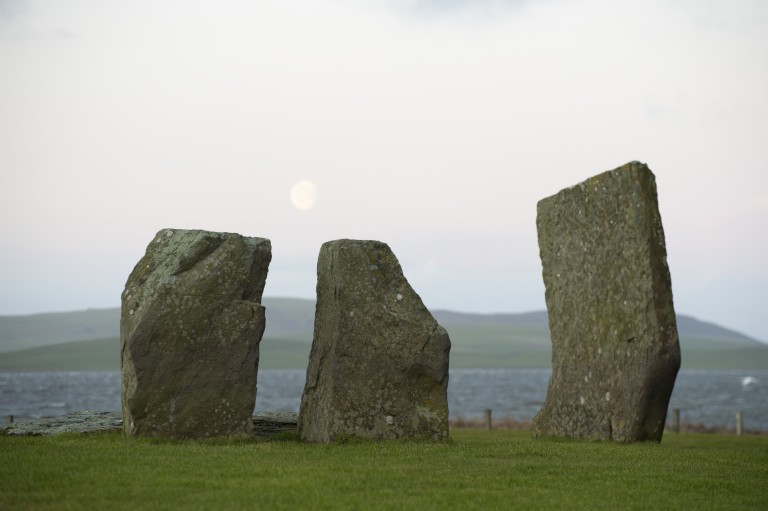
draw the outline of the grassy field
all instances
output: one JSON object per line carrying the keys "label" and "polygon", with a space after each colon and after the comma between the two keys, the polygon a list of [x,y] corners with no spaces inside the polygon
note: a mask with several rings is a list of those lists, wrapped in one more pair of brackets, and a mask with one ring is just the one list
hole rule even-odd
{"label": "grassy field", "polygon": [[[0,371],[44,371],[119,370],[119,308],[76,312],[0,317]],[[508,367],[515,368],[550,367],[551,345],[545,311],[520,314],[485,315],[435,311],[436,316],[448,331],[452,341],[451,368],[475,368]],[[683,369],[768,369],[768,346],[721,327],[680,315],[678,319],[680,330]],[[313,334],[314,316],[314,301],[288,298],[264,298],[267,311],[266,330],[261,345],[260,368],[306,368]]]}
{"label": "grassy field", "polygon": [[91,309],[83,311],[56,313],[47,313],[24,316],[0,316],[0,353],[74,341],[91,340],[119,336],[119,323],[120,309]]}
{"label": "grassy field", "polygon": [[172,442],[124,437],[116,433],[79,436],[0,438],[0,509],[130,509],[273,509],[644,509],[766,509],[768,505],[768,437],[705,435],[667,435],[661,444],[621,444],[530,439],[527,431],[501,431],[453,430],[451,443],[391,442],[356,442],[328,445],[307,445],[290,438],[269,441],[233,440]]}
{"label": "grassy field", "polygon": [[[108,338],[73,342],[39,347],[7,353],[0,353],[0,371],[120,371],[120,338]],[[260,346],[260,368],[306,368],[311,342],[304,339],[272,339],[264,338]]]}
{"label": "grassy field", "polygon": [[[533,328],[516,327],[511,333],[500,326],[451,328],[452,337],[451,368],[477,368],[500,367],[537,368],[550,366],[551,350],[548,337],[543,337]],[[40,371],[119,370],[119,338],[109,338],[66,343],[39,347],[0,354],[0,371]],[[768,348],[760,346],[744,346],[709,340],[693,340],[682,338],[681,343],[683,368],[696,369],[768,369]],[[265,337],[260,346],[260,368],[306,368],[311,345],[311,338],[292,337],[278,338]]]}
{"label": "grassy field", "polygon": [[84,371],[118,371],[120,367],[120,338],[110,338],[108,339],[85,340],[68,343],[37,347],[8,353],[0,353],[0,371]]}

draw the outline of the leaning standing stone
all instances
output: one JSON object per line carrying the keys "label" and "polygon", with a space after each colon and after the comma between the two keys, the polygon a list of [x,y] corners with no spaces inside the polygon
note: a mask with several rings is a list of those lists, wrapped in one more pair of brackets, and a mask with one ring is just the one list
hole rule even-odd
{"label": "leaning standing stone", "polygon": [[624,441],[661,441],[669,401],[680,364],[680,353],[663,230],[658,208],[655,177],[645,164],[632,162],[615,170],[606,172],[539,202],[537,225],[553,351],[552,373],[545,404],[533,421],[533,436],[558,436]]}
{"label": "leaning standing stone", "polygon": [[450,342],[447,332],[437,323],[403,275],[399,262],[386,244],[375,241],[338,240],[323,244],[320,251],[317,271],[318,279],[314,337],[299,417],[299,435],[304,441],[327,442],[346,437],[364,437],[378,439],[391,439],[405,437],[423,437],[437,440],[448,439],[447,385]]}
{"label": "leaning standing stone", "polygon": [[259,345],[265,324],[264,308],[260,303],[271,258],[271,245],[268,239],[244,237],[236,234],[166,229],[158,233],[129,277],[122,298],[121,325],[121,359],[123,427],[126,434],[177,438],[219,436],[251,433],[255,401]]}

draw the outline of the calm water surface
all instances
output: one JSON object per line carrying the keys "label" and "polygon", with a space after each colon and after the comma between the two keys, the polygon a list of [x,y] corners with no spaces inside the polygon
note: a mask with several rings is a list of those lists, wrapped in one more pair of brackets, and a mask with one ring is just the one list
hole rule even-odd
{"label": "calm water surface", "polygon": [[[54,372],[50,373],[0,373],[0,424],[4,424],[8,415],[14,415],[16,419],[45,417],[85,410],[120,410],[120,376],[118,372]],[[680,370],[669,409],[680,408],[682,421],[709,426],[735,427],[735,412],[742,411],[746,428],[768,431],[768,371],[720,370]],[[451,369],[448,396],[451,417],[482,417],[484,409],[492,409],[495,418],[509,416],[516,420],[530,420],[540,408],[546,395],[551,369]],[[305,370],[261,369],[259,373],[256,409],[274,411],[282,410],[298,412],[305,379]]]}

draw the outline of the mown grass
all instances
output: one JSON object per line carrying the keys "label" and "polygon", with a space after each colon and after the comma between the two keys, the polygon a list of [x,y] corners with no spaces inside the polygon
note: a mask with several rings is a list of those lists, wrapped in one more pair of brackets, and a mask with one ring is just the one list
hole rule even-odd
{"label": "mown grass", "polygon": [[455,509],[765,509],[768,505],[768,437],[739,437],[716,435],[667,435],[661,444],[620,444],[530,439],[528,432],[453,430],[451,443],[395,442],[356,442],[328,445],[309,445],[290,439],[266,441],[234,440],[172,442],[122,437],[118,434],[70,435],[41,438],[0,438],[0,509]]}

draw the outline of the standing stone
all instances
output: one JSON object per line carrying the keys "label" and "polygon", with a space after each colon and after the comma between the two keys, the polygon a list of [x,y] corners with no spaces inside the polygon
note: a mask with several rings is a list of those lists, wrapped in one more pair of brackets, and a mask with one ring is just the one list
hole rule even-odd
{"label": "standing stone", "polygon": [[533,436],[556,436],[611,440],[622,442],[661,441],[669,401],[680,364],[680,353],[663,230],[658,207],[655,177],[645,164],[632,162],[617,169],[599,175],[538,202],[537,226],[553,351],[552,372],[545,404],[533,421]]}
{"label": "standing stone", "polygon": [[246,434],[252,431],[251,419],[255,403],[259,347],[265,324],[265,309],[260,303],[271,258],[271,243],[268,239],[243,237],[237,234],[165,229],[158,233],[129,277],[122,295],[121,326],[121,360],[123,427],[125,433],[133,435],[185,438]]}
{"label": "standing stone", "polygon": [[378,439],[421,437],[439,440],[448,439],[448,416],[447,393],[450,342],[448,334],[435,320],[405,278],[398,261],[387,245],[377,241],[339,240],[325,243],[320,250],[317,271],[317,298],[314,336],[299,417],[299,435],[304,441],[327,442],[346,437],[364,437]]}

